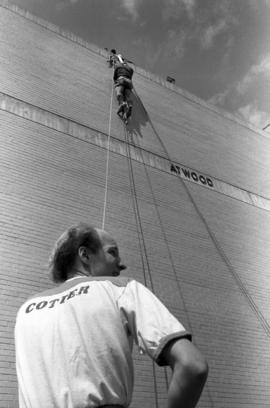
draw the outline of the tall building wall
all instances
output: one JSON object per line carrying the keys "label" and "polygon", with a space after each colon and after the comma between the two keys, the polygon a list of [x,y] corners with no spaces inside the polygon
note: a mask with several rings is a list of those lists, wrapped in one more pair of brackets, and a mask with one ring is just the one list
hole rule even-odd
{"label": "tall building wall", "polygon": [[[108,187],[105,228],[117,238],[124,262],[129,266],[125,275],[134,277],[151,288],[193,334],[194,341],[206,356],[211,374],[198,407],[233,408],[269,407],[270,319],[269,300],[270,192],[269,177],[270,142],[267,134],[235,119],[191,95],[135,66],[134,114],[126,132],[115,112],[117,107],[112,86],[112,71],[106,64],[107,53],[0,0],[0,72],[1,180],[0,187],[1,222],[0,395],[0,408],[17,407],[17,388],[15,368],[13,331],[17,309],[27,297],[52,285],[47,273],[47,260],[54,241],[65,228],[73,223],[86,220],[101,228],[102,222],[106,180],[106,164],[109,156]],[[166,407],[166,378],[170,376],[169,370],[153,366],[148,357],[139,355],[135,346],[134,354],[136,379],[132,408]]]}

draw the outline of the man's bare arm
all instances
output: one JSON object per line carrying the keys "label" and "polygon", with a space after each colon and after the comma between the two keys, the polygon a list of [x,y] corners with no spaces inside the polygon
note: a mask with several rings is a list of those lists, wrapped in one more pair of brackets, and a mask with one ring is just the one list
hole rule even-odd
{"label": "man's bare arm", "polygon": [[208,372],[208,366],[206,360],[198,349],[187,339],[178,339],[168,344],[162,353],[163,357],[172,370],[172,376],[168,392],[168,408],[177,408],[181,407],[188,408],[194,408],[196,405],[199,399],[206,381]]}

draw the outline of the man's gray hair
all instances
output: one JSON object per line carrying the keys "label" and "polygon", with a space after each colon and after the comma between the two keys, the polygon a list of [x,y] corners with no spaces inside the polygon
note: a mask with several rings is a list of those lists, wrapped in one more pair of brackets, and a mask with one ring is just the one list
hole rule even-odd
{"label": "man's gray hair", "polygon": [[69,278],[71,270],[75,262],[80,247],[83,246],[87,247],[92,252],[96,254],[101,248],[102,246],[98,233],[94,227],[85,223],[80,223],[70,227],[58,238],[52,251],[49,262],[49,266],[52,279],[55,282],[63,282]]}

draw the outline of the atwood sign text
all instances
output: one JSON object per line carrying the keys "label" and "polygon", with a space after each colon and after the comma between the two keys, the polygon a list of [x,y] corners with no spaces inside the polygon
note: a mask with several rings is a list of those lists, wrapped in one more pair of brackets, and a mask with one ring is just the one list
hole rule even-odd
{"label": "atwood sign text", "polygon": [[197,172],[181,166],[175,164],[171,164],[170,169],[171,172],[177,174],[186,179],[200,184],[206,186],[210,187],[214,187],[214,183],[213,183],[212,179]]}

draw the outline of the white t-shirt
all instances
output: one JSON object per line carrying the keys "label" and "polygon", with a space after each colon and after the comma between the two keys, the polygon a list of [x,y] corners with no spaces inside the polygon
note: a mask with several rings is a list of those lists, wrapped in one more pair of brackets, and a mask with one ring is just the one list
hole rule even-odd
{"label": "white t-shirt", "polygon": [[131,401],[133,386],[133,374],[132,347],[133,341],[147,354],[160,365],[166,364],[160,358],[162,350],[170,340],[183,337],[192,338],[182,325],[154,295],[146,287],[134,280],[128,278],[112,277],[77,277],[69,280],[63,284],[33,297],[22,305],[17,315],[15,330],[16,354],[16,364],[19,387],[19,396],[20,408],[85,408],[96,407],[108,404],[117,404],[127,407]]}

